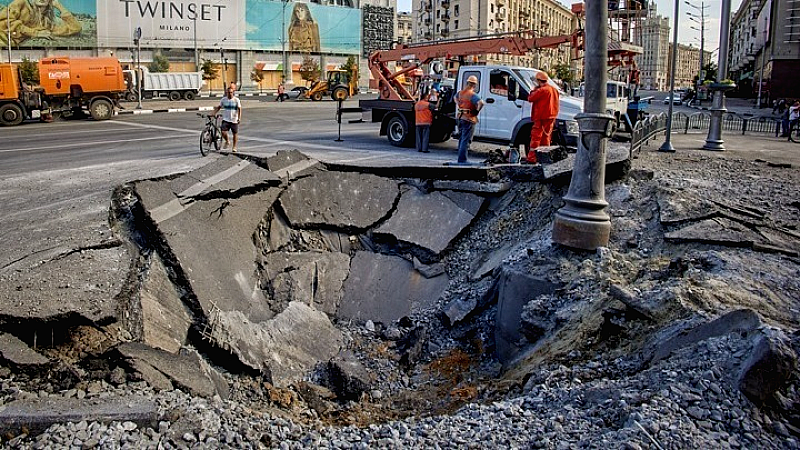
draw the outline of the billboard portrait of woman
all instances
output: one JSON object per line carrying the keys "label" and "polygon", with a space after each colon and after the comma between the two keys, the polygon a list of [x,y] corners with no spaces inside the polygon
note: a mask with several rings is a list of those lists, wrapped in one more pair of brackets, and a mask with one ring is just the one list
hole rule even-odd
{"label": "billboard portrait of woman", "polygon": [[297,52],[320,52],[321,47],[319,29],[318,23],[312,18],[310,10],[307,4],[303,3],[295,3],[288,29],[289,50]]}

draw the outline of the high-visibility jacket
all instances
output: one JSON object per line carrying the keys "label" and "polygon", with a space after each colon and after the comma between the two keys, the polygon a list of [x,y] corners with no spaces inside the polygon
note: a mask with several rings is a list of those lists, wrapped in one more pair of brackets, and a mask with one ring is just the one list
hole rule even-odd
{"label": "high-visibility jacket", "polygon": [[415,119],[416,125],[431,125],[433,120],[433,115],[429,101],[424,100],[420,100],[415,103],[414,107],[415,111]]}
{"label": "high-visibility jacket", "polygon": [[528,100],[531,104],[531,119],[536,120],[555,119],[559,111],[559,95],[556,88],[547,84],[532,91],[528,96]]}
{"label": "high-visibility jacket", "polygon": [[459,119],[466,120],[474,123],[478,122],[477,112],[478,104],[480,101],[480,97],[476,95],[473,89],[466,88],[457,93],[457,103],[459,115],[458,116]]}

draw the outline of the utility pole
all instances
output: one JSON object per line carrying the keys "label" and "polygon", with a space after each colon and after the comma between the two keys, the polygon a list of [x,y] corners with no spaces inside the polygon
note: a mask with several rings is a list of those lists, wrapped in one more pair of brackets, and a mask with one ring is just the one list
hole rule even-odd
{"label": "utility pole", "polygon": [[194,52],[195,66],[195,70],[198,71],[200,70],[199,57],[198,47],[197,40],[197,17],[196,14],[193,20],[194,38]]}
{"label": "utility pole", "polygon": [[608,245],[611,225],[609,216],[606,211],[608,205],[604,196],[604,186],[607,141],[611,134],[614,117],[606,112],[607,57],[608,39],[607,31],[608,13],[608,1],[589,1],[585,3],[586,13],[585,36],[585,89],[584,112],[576,115],[580,131],[577,151],[574,161],[571,181],[568,192],[563,198],[565,205],[556,212],[553,226],[552,241],[567,247],[592,251],[600,247]]}
{"label": "utility pole", "polygon": [[757,107],[761,109],[762,93],[762,88],[764,80],[764,68],[766,56],[767,44],[767,25],[768,27],[767,17],[764,18],[765,26],[763,35],[764,41],[762,47],[762,57],[760,74],[759,81],[759,86],[757,98]]}
{"label": "utility pole", "polygon": [[137,86],[137,93],[138,103],[136,109],[142,109],[142,101],[143,79],[142,75],[140,59],[141,47],[140,48],[142,32],[141,27],[137,27],[134,32],[134,42],[137,48],[137,68],[136,72]]}
{"label": "utility pole", "polygon": [[673,38],[671,60],[670,87],[668,96],[669,100],[668,113],[666,127],[666,132],[665,141],[658,150],[662,152],[675,152],[675,150],[671,143],[671,138],[672,122],[674,98],[675,94],[674,88],[676,71],[677,57],[679,8],[679,4],[678,0],[675,0],[674,5]]}
{"label": "utility pole", "polygon": [[288,58],[286,50],[287,33],[286,26],[286,10],[289,0],[282,0],[282,26],[281,30],[282,60],[282,82],[285,84],[291,75],[291,72],[288,71]]}
{"label": "utility pole", "polygon": [[705,0],[701,0],[701,6],[699,7],[686,0],[684,2],[689,6],[693,7],[700,12],[700,16],[698,17],[694,14],[688,11],[687,14],[691,20],[697,23],[699,18],[700,32],[700,66],[698,74],[698,80],[701,81],[704,79],[703,69],[704,65],[704,33],[706,20],[705,17],[705,10],[711,6],[705,4]]}
{"label": "utility pole", "polygon": [[722,0],[721,8],[720,32],[717,80],[718,89],[714,93],[713,104],[711,110],[711,118],[708,135],[703,149],[718,151],[725,151],[724,142],[721,137],[722,125],[722,116],[727,111],[725,107],[725,96],[724,89],[720,88],[722,81],[726,79],[728,75],[728,58],[730,27],[730,20],[731,0]]}
{"label": "utility pole", "polygon": [[9,6],[6,7],[7,23],[7,31],[8,53],[8,63],[11,64],[12,62],[12,47],[11,34],[10,17],[10,13],[8,9],[10,5],[10,3],[9,2]]}

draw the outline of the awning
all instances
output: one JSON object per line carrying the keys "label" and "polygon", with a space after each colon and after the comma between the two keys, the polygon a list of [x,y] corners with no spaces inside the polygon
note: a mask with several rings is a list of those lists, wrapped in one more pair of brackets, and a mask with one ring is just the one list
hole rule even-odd
{"label": "awning", "polygon": [[263,71],[275,71],[282,70],[282,63],[277,62],[257,61],[255,64],[255,69]]}

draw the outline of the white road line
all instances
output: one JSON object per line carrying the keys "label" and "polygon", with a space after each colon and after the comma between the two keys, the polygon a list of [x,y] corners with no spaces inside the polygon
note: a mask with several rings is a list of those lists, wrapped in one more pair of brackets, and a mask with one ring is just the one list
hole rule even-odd
{"label": "white road line", "polygon": [[98,145],[130,142],[141,141],[162,140],[170,138],[177,138],[181,136],[160,136],[156,137],[129,139],[94,141],[89,142],[85,141],[72,144],[63,144],[48,146],[0,150],[0,153],[43,150],[52,149],[62,149],[94,145]]}

